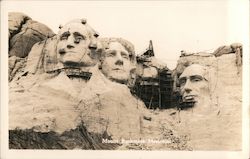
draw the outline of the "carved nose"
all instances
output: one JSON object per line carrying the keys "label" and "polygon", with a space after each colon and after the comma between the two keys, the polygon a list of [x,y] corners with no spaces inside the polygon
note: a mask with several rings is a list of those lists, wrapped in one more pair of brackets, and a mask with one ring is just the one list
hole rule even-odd
{"label": "carved nose", "polygon": [[91,42],[89,46],[89,49],[97,49],[97,43],[95,42]]}
{"label": "carved nose", "polygon": [[120,52],[118,51],[117,50],[116,56],[116,60],[115,64],[118,65],[123,65],[123,60]]}
{"label": "carved nose", "polygon": [[192,85],[189,80],[187,80],[184,86],[184,91],[188,92],[192,91],[191,85]]}
{"label": "carved nose", "polygon": [[66,52],[64,48],[60,49],[59,50],[59,54],[64,54]]}
{"label": "carved nose", "polygon": [[67,48],[70,49],[74,48],[74,46],[70,44],[69,45],[68,43]]}
{"label": "carved nose", "polygon": [[115,64],[118,65],[123,65],[123,61],[120,59],[118,59]]}
{"label": "carved nose", "polygon": [[75,44],[76,44],[75,39],[73,36],[69,36],[67,40],[66,45],[67,49],[71,49],[74,48]]}
{"label": "carved nose", "polygon": [[190,92],[193,90],[189,88],[184,88],[185,92],[189,93]]}

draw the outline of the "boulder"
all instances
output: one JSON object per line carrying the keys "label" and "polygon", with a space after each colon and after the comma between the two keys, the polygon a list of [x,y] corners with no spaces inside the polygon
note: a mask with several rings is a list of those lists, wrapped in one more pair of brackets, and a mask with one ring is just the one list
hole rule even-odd
{"label": "boulder", "polygon": [[8,16],[9,20],[8,18],[9,35],[9,39],[10,39],[16,34],[21,31],[22,25],[26,23],[29,19],[30,20],[32,19],[28,16],[22,13],[16,12],[10,12]]}
{"label": "boulder", "polygon": [[229,46],[232,48],[233,52],[236,52],[237,47],[238,48],[242,49],[242,44],[240,43],[233,43]]}
{"label": "boulder", "polygon": [[[54,36],[55,35],[52,30],[45,25],[36,21],[33,20],[28,16],[22,13],[16,12],[10,12],[9,15],[9,69],[9,81],[12,81],[18,73],[23,72],[25,71],[24,67],[26,66],[27,59],[27,55],[30,53],[32,48],[35,43],[39,42],[46,43],[47,39]],[[33,52],[42,52],[43,48],[42,44],[38,44],[40,48],[36,47],[34,47]]]}
{"label": "boulder", "polygon": [[227,54],[234,53],[232,48],[233,47],[229,46],[223,45],[225,46],[221,46],[214,51],[213,53],[216,57],[220,56],[224,54]]}
{"label": "boulder", "polygon": [[42,41],[49,37],[52,37],[54,34],[51,29],[50,29],[46,26],[38,22],[31,20],[29,20],[24,26],[23,24],[21,31],[17,34],[13,36],[10,40],[9,51],[9,56],[26,57],[34,44],[40,41]]}
{"label": "boulder", "polygon": [[23,58],[27,56],[31,49],[34,44],[40,41],[42,41],[49,37],[51,37],[55,35],[52,30],[45,25],[36,21],[33,20],[27,16],[21,13],[9,13],[9,56],[15,56]]}

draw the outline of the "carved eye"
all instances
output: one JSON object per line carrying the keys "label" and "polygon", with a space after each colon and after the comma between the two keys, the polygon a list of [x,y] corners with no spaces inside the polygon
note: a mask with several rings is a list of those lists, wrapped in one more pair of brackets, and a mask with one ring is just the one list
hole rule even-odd
{"label": "carved eye", "polygon": [[186,78],[182,78],[178,80],[180,81],[179,82],[180,86],[184,86],[186,82]]}
{"label": "carved eye", "polygon": [[203,80],[204,79],[200,76],[191,76],[190,80],[192,81],[190,82],[198,82]]}
{"label": "carved eye", "polygon": [[115,51],[109,51],[108,53],[107,51],[106,57],[113,57],[117,54],[116,53]]}
{"label": "carved eye", "polygon": [[64,36],[66,35],[62,36],[61,36],[60,40],[67,40],[68,38],[68,36]]}
{"label": "carved eye", "polygon": [[78,43],[82,40],[85,40],[85,37],[81,34],[79,32],[75,32],[73,33],[75,40],[75,42]]}
{"label": "carved eye", "polygon": [[85,40],[85,38],[81,36],[78,36],[74,38],[79,41],[81,40]]}
{"label": "carved eye", "polygon": [[127,53],[123,52],[122,51],[121,55],[123,58],[128,59],[129,59],[129,55]]}
{"label": "carved eye", "polygon": [[70,32],[68,31],[66,32],[65,32],[60,36],[60,40],[67,40],[70,35]]}
{"label": "carved eye", "polygon": [[75,43],[80,43],[81,40],[83,40],[85,39],[81,36],[77,36],[79,37],[75,37]]}

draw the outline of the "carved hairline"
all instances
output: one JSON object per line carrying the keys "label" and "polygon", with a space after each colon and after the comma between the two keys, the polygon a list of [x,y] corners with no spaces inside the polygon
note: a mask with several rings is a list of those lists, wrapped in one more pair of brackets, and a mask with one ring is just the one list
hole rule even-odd
{"label": "carved hairline", "polygon": [[204,74],[203,78],[207,81],[209,81],[209,71],[207,67],[207,66],[202,65],[195,63],[192,64],[186,67],[185,68],[178,78],[177,79],[179,83],[180,77],[186,69],[187,68],[193,65],[197,65],[201,66],[203,71],[204,71],[204,72],[203,76]]}
{"label": "carved hairline", "polygon": [[[88,31],[89,34],[90,32],[90,37],[95,37],[96,39],[99,35],[99,33],[93,29],[90,25],[87,24],[87,20],[83,18],[81,19],[75,19],[68,22],[67,22],[64,26],[72,23],[79,23],[84,25],[84,27],[85,25]],[[59,25],[59,29],[62,29],[63,28],[63,25]]]}
{"label": "carved hairline", "polygon": [[102,57],[105,53],[105,50],[109,48],[109,44],[113,42],[117,42],[121,44],[128,52],[131,57],[131,60],[135,60],[135,54],[134,45],[130,42],[122,38],[115,38],[111,37],[113,38],[103,38],[98,40],[102,43],[103,47],[103,53]]}

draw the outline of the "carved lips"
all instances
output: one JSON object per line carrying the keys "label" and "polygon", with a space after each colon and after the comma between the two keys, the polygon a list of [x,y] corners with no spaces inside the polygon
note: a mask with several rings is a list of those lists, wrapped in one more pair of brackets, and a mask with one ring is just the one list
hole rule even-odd
{"label": "carved lips", "polygon": [[183,102],[197,102],[197,98],[196,100],[197,95],[184,95],[183,98]]}
{"label": "carved lips", "polygon": [[124,69],[122,68],[115,68],[111,70],[115,71],[124,72]]}

